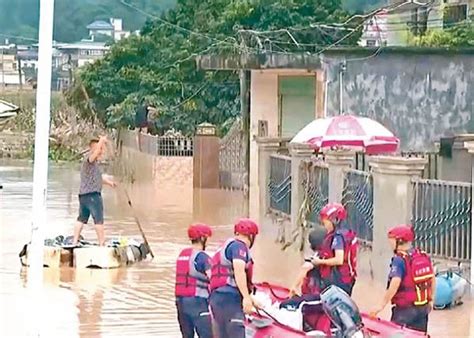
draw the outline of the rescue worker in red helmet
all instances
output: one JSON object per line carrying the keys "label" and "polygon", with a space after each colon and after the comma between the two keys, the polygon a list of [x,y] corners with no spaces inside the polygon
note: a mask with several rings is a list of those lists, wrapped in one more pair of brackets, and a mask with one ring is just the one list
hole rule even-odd
{"label": "rescue worker in red helmet", "polygon": [[318,253],[318,256],[314,257],[311,262],[314,266],[318,266],[324,287],[335,285],[339,287],[351,296],[352,290],[357,276],[356,272],[357,254],[358,248],[356,234],[351,230],[345,229],[340,225],[347,217],[347,212],[343,205],[336,203],[329,203],[320,211],[320,220],[327,232],[321,248]]}
{"label": "rescue worker in red helmet", "polygon": [[191,224],[188,229],[188,236],[191,241],[191,246],[181,251],[176,263],[176,276],[175,291],[177,311],[180,328],[183,338],[194,338],[196,332],[199,338],[212,338],[212,322],[209,310],[209,293],[210,273],[211,263],[210,258],[205,252],[207,242],[208,238],[212,236],[212,230],[208,225],[202,224]]}
{"label": "rescue worker in red helmet", "polygon": [[259,231],[258,225],[253,221],[249,219],[239,219],[234,226],[234,237],[226,241],[222,247],[216,252],[212,259],[212,263],[210,285],[211,289],[210,304],[212,310],[215,333],[218,338],[245,338],[244,313],[248,314],[252,312],[254,306],[259,306],[251,297],[252,287],[253,261],[251,257],[249,249],[253,246],[255,239]]}
{"label": "rescue worker in red helmet", "polygon": [[390,301],[393,305],[392,310],[391,321],[400,325],[423,332],[427,332],[428,316],[432,308],[433,297],[435,293],[436,282],[434,270],[431,260],[427,254],[420,250],[412,247],[412,243],[415,238],[414,229],[409,225],[398,225],[389,230],[388,235],[389,241],[394,254],[390,266],[390,272],[388,278],[388,287],[382,302],[380,306],[370,313],[374,317],[382,311]]}

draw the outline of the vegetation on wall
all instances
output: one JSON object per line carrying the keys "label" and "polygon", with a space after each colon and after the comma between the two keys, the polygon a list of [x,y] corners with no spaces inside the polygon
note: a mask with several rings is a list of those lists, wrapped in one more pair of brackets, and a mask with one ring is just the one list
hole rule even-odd
{"label": "vegetation on wall", "polygon": [[467,21],[458,25],[442,30],[444,29],[430,30],[424,35],[412,38],[411,44],[415,46],[438,47],[474,47],[474,24]]}

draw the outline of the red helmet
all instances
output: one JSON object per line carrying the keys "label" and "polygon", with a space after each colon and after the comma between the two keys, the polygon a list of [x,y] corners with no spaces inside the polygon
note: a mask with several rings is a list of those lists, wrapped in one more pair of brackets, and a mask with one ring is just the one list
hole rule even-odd
{"label": "red helmet", "polygon": [[242,218],[235,223],[234,228],[234,233],[237,233],[243,235],[257,235],[259,232],[259,228],[257,224],[253,221],[250,219]]}
{"label": "red helmet", "polygon": [[411,225],[407,225],[403,224],[402,225],[398,225],[392,228],[388,231],[388,236],[389,238],[393,238],[397,240],[401,240],[407,242],[411,242],[415,239],[415,234],[413,229]]}
{"label": "red helmet", "polygon": [[322,220],[327,219],[334,223],[337,223],[346,219],[347,217],[347,212],[345,208],[342,204],[338,203],[330,203],[325,206],[324,206],[320,212],[320,219]]}
{"label": "red helmet", "polygon": [[207,225],[206,224],[196,223],[198,224],[193,224],[189,226],[188,231],[188,237],[192,240],[194,240],[199,239],[204,237],[205,238],[212,236],[212,232],[211,228]]}

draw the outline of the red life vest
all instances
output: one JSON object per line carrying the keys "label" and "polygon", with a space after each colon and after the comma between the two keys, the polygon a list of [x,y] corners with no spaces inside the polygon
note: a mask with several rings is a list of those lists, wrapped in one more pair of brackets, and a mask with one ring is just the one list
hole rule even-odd
{"label": "red life vest", "polygon": [[176,273],[175,292],[175,296],[182,297],[196,297],[209,298],[209,279],[207,275],[196,270],[195,261],[196,256],[203,251],[195,250],[191,247],[186,249],[182,250],[176,261]]}
{"label": "red life vest", "polygon": [[[224,245],[220,247],[213,257],[211,261],[212,266],[211,271],[210,287],[211,291],[224,286],[229,286],[237,288],[232,261],[226,258],[225,253],[228,246],[238,239],[228,239]],[[252,289],[253,265],[253,261],[251,257],[250,258],[250,253],[247,248],[247,254],[249,259],[246,265],[247,284],[250,292]]]}
{"label": "red life vest", "polygon": [[320,252],[319,250],[320,257],[324,259],[331,258],[335,256],[334,250],[331,248],[333,240],[336,235],[342,236],[344,244],[344,257],[343,264],[339,266],[333,266],[321,265],[319,266],[321,278],[326,286],[339,283],[346,284],[350,284],[354,282],[357,275],[356,271],[358,246],[356,234],[351,230],[337,230],[327,234],[324,240]]}
{"label": "red life vest", "polygon": [[305,295],[309,294],[314,295],[319,295],[321,292],[323,287],[322,282],[321,276],[319,271],[319,267],[316,267],[307,272],[302,284],[301,289],[302,294]]}
{"label": "red life vest", "polygon": [[407,253],[397,253],[398,256],[404,259],[406,271],[396,295],[392,299],[392,303],[400,307],[417,306],[421,306],[426,304],[432,300],[432,280],[434,276],[434,268],[428,255],[424,252],[418,249],[414,249]]}

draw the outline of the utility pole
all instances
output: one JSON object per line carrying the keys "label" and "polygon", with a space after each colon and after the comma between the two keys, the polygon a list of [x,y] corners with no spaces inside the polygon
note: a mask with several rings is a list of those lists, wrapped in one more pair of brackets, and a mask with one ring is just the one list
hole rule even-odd
{"label": "utility pole", "polygon": [[67,60],[68,68],[69,82],[67,87],[68,89],[72,87],[73,82],[73,78],[72,61],[72,57],[70,52],[68,55],[68,62]]}
{"label": "utility pole", "polygon": [[[243,182],[245,210],[248,217],[249,209],[249,190],[250,188],[249,184],[250,170],[250,72],[244,69],[241,63],[239,72],[240,86],[240,101],[241,107],[242,129],[242,144],[244,151],[244,167],[245,171],[244,178],[244,182]],[[247,51],[244,36],[241,35],[241,53],[247,53]]]}
{"label": "utility pole", "polygon": [[18,64],[18,68],[19,84],[20,92],[21,92],[23,88],[22,75],[22,68],[21,59],[18,54],[18,50],[17,49],[16,54]]}
{"label": "utility pole", "polygon": [[49,143],[50,119],[51,87],[52,59],[52,43],[54,8],[54,0],[40,0],[39,42],[38,63],[38,81],[36,98],[35,134],[34,157],[33,190],[31,242],[28,254],[28,288],[30,293],[32,315],[28,317],[33,321],[34,336],[41,336],[42,317],[41,313],[42,309],[43,268],[44,242],[44,227],[46,223],[46,210]]}
{"label": "utility pole", "polygon": [[343,103],[343,76],[346,69],[346,61],[344,61],[340,63],[339,74],[339,115],[343,115],[344,114]]}

